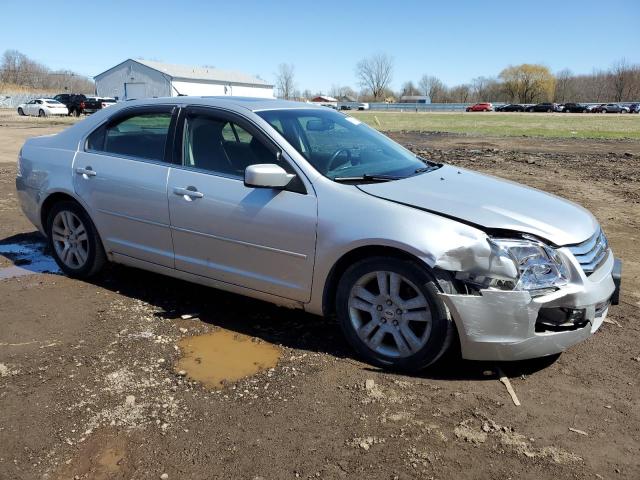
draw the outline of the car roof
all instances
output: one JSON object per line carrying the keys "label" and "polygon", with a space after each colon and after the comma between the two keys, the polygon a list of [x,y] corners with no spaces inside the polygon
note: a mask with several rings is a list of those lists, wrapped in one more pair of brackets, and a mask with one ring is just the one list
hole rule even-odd
{"label": "car roof", "polygon": [[148,98],[136,100],[129,100],[123,103],[129,106],[159,104],[183,104],[209,106],[218,106],[233,109],[244,109],[252,111],[291,109],[305,109],[314,108],[323,109],[327,108],[318,104],[302,102],[297,102],[284,100],[252,97],[210,96],[179,96],[177,97],[168,97]]}

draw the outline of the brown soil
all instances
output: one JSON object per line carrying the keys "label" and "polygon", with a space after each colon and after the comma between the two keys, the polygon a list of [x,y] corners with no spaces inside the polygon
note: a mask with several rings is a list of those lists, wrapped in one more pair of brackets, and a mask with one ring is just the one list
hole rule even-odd
{"label": "brown soil", "polygon": [[[493,139],[404,133],[395,136],[407,146],[438,159],[526,183],[577,201],[594,212],[603,224],[614,249],[624,261],[622,304],[611,309],[610,319],[595,336],[555,359],[503,364],[460,361],[455,355],[419,375],[407,376],[380,371],[356,359],[331,321],[137,270],[113,266],[94,282],[81,282],[58,275],[41,273],[0,280],[0,479],[147,479],[167,473],[170,479],[203,478],[283,479],[288,478],[462,479],[483,478],[555,479],[560,478],[640,478],[639,338],[640,278],[640,142],[577,142],[525,139]],[[243,334],[279,348],[282,355],[277,365],[214,391],[175,372],[184,338],[222,331]],[[14,184],[16,150],[0,153],[0,243],[39,243],[41,239],[18,209]],[[19,146],[25,135],[39,134],[41,126],[8,132],[0,128],[0,143]],[[499,366],[509,377],[522,405],[516,408],[496,373]]]}

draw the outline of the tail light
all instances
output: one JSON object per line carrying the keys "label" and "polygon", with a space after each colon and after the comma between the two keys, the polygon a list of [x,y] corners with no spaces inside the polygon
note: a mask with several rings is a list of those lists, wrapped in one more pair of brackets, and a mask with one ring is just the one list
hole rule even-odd
{"label": "tail light", "polygon": [[83,109],[85,108],[85,104],[83,100],[80,104],[80,108]]}
{"label": "tail light", "polygon": [[101,108],[106,108],[107,104],[105,103],[101,103]]}

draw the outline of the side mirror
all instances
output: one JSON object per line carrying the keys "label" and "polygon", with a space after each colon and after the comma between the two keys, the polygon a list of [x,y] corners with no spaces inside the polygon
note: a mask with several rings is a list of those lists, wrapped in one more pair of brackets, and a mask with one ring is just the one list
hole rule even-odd
{"label": "side mirror", "polygon": [[248,166],[245,170],[244,179],[244,186],[258,188],[275,188],[273,189],[283,188],[287,186],[295,176],[294,174],[289,174],[280,166],[276,164],[256,164]]}

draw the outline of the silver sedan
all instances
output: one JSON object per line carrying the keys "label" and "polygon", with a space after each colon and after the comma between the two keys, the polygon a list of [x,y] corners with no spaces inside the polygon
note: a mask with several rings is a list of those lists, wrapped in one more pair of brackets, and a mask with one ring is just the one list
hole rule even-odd
{"label": "silver sedan", "polygon": [[326,316],[336,315],[348,341],[367,360],[379,366],[415,370],[435,362],[453,342],[459,342],[463,358],[486,360],[516,360],[558,353],[595,333],[618,296],[620,268],[596,219],[582,207],[540,191],[419,157],[354,118],[329,109],[298,103],[262,99],[177,97],[131,101],[101,111],[54,136],[30,138],[21,149],[16,184],[22,208],[29,219],[47,238],[56,261],[67,275],[83,279],[98,273],[107,261],[129,265]]}

